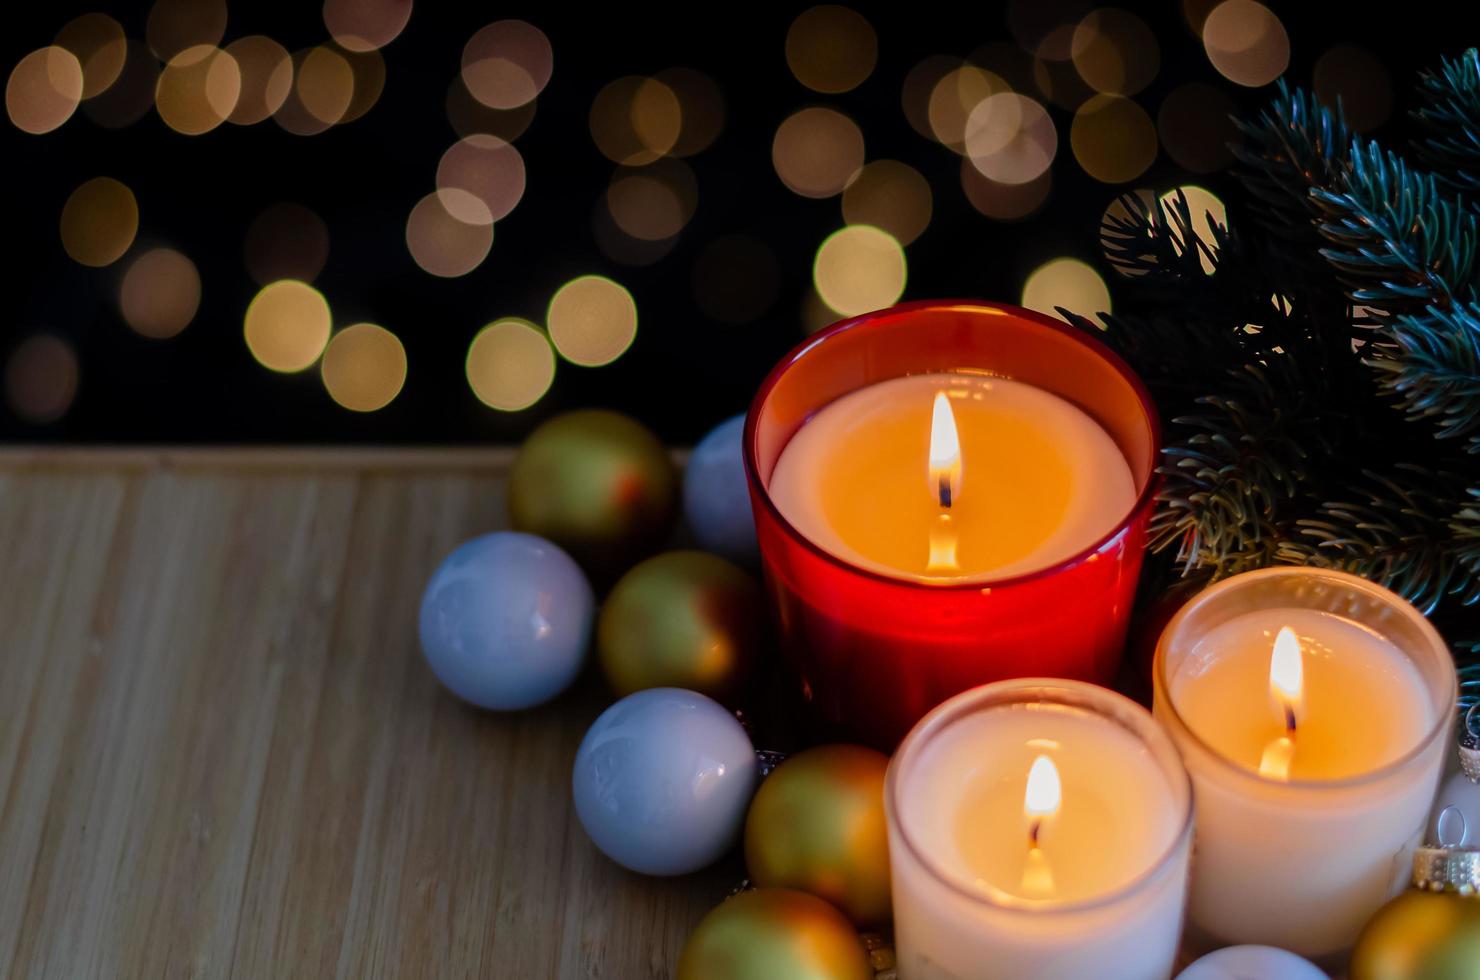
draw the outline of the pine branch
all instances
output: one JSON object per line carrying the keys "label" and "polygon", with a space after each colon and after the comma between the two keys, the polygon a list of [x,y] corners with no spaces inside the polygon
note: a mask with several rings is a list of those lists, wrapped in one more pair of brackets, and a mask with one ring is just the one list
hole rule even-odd
{"label": "pine branch", "polygon": [[1452,546],[1452,524],[1465,496],[1463,480],[1453,474],[1429,472],[1415,465],[1397,464],[1389,475],[1365,471],[1366,487],[1358,487],[1359,500],[1325,502],[1319,509],[1319,517],[1296,520],[1299,535],[1285,540],[1277,552],[1279,562],[1324,567],[1350,572],[1387,586],[1429,614],[1445,596],[1455,596],[1465,606],[1480,600],[1480,583]]}
{"label": "pine branch", "polygon": [[1476,215],[1461,198],[1443,195],[1432,176],[1413,171],[1400,157],[1382,151],[1378,144],[1356,141],[1343,179],[1331,188],[1313,187],[1310,193],[1324,215],[1319,231],[1333,245],[1320,252],[1335,268],[1353,302],[1379,307],[1391,314],[1418,312],[1431,305],[1446,308],[1456,301],[1473,298],[1477,239]]}
{"label": "pine branch", "polygon": [[1347,164],[1352,146],[1352,134],[1341,115],[1321,104],[1312,93],[1290,87],[1281,79],[1276,99],[1253,120],[1234,119],[1244,139],[1233,151],[1241,165],[1237,173],[1246,190],[1269,209],[1260,218],[1262,225],[1279,236],[1306,243],[1318,241],[1312,223],[1319,213],[1310,198],[1311,189],[1336,187]]}
{"label": "pine branch", "polygon": [[1190,205],[1180,188],[1167,200],[1148,201],[1134,191],[1118,198],[1119,208],[1109,208],[1101,228],[1102,247],[1111,266],[1124,275],[1140,280],[1137,285],[1201,284],[1216,271],[1228,231],[1221,225],[1208,221],[1214,232],[1214,242],[1204,241],[1195,229]]}
{"label": "pine branch", "polygon": [[1471,299],[1446,309],[1431,308],[1420,315],[1401,315],[1379,329],[1381,341],[1373,345],[1366,363],[1379,372],[1379,382],[1385,393],[1396,399],[1409,421],[1428,420],[1435,424],[1437,439],[1464,439],[1466,452],[1480,453],[1480,305]]}
{"label": "pine branch", "polygon": [[1480,51],[1472,47],[1454,60],[1442,59],[1439,71],[1426,71],[1421,74],[1418,91],[1425,104],[1410,114],[1429,135],[1415,142],[1418,152],[1440,179],[1454,189],[1464,192],[1480,191]]}

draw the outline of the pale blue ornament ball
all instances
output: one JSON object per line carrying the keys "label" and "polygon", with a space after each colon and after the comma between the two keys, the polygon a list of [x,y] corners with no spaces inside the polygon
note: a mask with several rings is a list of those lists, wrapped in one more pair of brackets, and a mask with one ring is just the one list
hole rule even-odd
{"label": "pale blue ornament ball", "polygon": [[591,726],[577,752],[572,780],[575,809],[589,837],[608,857],[631,870],[650,875],[676,875],[698,870],[720,857],[736,841],[758,778],[756,754],[746,733],[734,716],[711,698],[678,688],[654,688],[633,693],[612,705]]}
{"label": "pale blue ornament ball", "polygon": [[564,691],[579,673],[589,646],[595,606],[592,589],[579,566],[555,544],[533,535],[505,531],[472,538],[453,551],[434,572],[424,591],[420,612],[419,633],[423,652],[436,677],[457,696],[482,708],[516,711],[539,704]]}
{"label": "pale blue ornament ball", "polygon": [[753,566],[759,562],[755,526],[743,463],[741,444],[745,418],[743,414],[726,420],[709,432],[696,446],[685,469],[683,491],[685,512],[688,523],[701,547],[738,563]]}
{"label": "pale blue ornament ball", "polygon": [[1328,975],[1308,961],[1288,951],[1274,947],[1255,945],[1241,945],[1217,950],[1197,960],[1178,976],[1176,980],[1329,980]]}

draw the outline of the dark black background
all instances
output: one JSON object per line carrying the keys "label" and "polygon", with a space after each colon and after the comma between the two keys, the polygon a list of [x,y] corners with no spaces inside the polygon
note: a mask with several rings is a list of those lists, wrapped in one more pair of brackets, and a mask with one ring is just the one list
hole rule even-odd
{"label": "dark black background", "polygon": [[[764,371],[804,335],[799,314],[817,244],[843,223],[838,201],[801,199],[783,187],[770,162],[771,139],[780,120],[806,104],[833,105],[852,116],[864,130],[868,159],[895,158],[917,167],[932,183],[935,217],[910,248],[907,297],[976,296],[1017,301],[1026,274],[1047,258],[1074,254],[1096,262],[1098,220],[1117,190],[1083,174],[1068,146],[1068,112],[1052,109],[1061,133],[1052,198],[1024,223],[994,223],[971,208],[960,189],[958,156],[913,132],[900,108],[901,85],[907,71],[928,54],[966,55],[986,41],[1009,38],[1004,4],[858,6],[880,35],[878,67],[861,87],[836,97],[803,89],[788,70],[782,45],[797,7],[712,2],[643,10],[634,5],[486,5],[419,1],[404,32],[384,49],[386,89],[367,117],[314,137],[291,136],[271,121],[189,137],[170,131],[153,112],[121,132],[102,129],[79,113],[54,133],[32,137],[3,122],[5,246],[0,358],[38,328],[70,339],[82,363],[78,395],[67,416],[47,426],[26,423],[0,404],[0,436],[9,440],[104,442],[512,442],[555,411],[597,405],[629,411],[674,443],[692,442],[714,423],[743,409]],[[433,188],[437,161],[457,138],[443,108],[465,41],[483,24],[509,17],[527,18],[551,38],[556,66],[531,126],[516,141],[528,168],[528,190],[516,210],[498,224],[491,254],[477,270],[459,279],[438,279],[417,268],[403,243],[407,212]],[[727,123],[716,144],[688,161],[698,178],[698,211],[667,258],[643,269],[615,265],[594,244],[591,215],[615,168],[593,145],[587,120],[594,93],[617,76],[653,73],[673,65],[699,68],[720,83],[727,101]],[[246,225],[266,206],[281,200],[302,202],[324,218],[331,237],[329,262],[315,284],[329,299],[337,326],[370,319],[400,336],[410,360],[406,388],[386,409],[363,416],[334,405],[315,372],[275,375],[254,362],[241,338],[242,315],[256,288],[243,266],[241,248]],[[483,324],[511,314],[541,323],[551,292],[574,275],[608,274],[632,290],[640,312],[637,340],[616,364],[594,370],[560,363],[553,388],[536,407],[514,415],[496,412],[476,401],[462,374],[467,344]],[[203,278],[203,302],[193,323],[175,339],[150,341],[125,327],[113,300],[125,261],[106,269],[86,269],[67,258],[56,231],[62,203],[78,184],[100,174],[122,179],[140,200],[140,246],[169,244],[193,258]],[[1338,41],[1357,43],[1384,59],[1403,108],[1415,73],[1477,40],[1458,3],[1272,3],[1292,38],[1291,80],[1306,84],[1318,56]],[[773,249],[782,270],[781,294],[761,320],[741,326],[719,324],[701,314],[690,289],[693,260],[707,242],[734,231],[757,236]],[[1174,86],[1197,79],[1219,84],[1249,110],[1271,91],[1241,89],[1216,74],[1177,2],[1125,5],[1148,21],[1160,45],[1162,67],[1155,82],[1135,98],[1152,114]],[[141,38],[148,4],[53,5],[6,9],[0,47],[5,72],[78,13],[101,8]],[[292,50],[326,40],[318,3],[274,5],[235,0],[226,39],[262,32]],[[1136,185],[1168,188],[1190,179],[1163,153]],[[1236,195],[1231,176],[1194,177],[1227,199]],[[1400,138],[1405,127],[1397,111],[1377,136]]]}

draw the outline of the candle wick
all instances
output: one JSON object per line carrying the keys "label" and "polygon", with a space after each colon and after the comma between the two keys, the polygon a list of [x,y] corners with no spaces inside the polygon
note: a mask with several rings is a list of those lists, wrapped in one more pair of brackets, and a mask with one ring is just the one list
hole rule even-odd
{"label": "candle wick", "polygon": [[1286,703],[1284,709],[1286,736],[1293,739],[1297,729],[1297,721],[1293,705]]}
{"label": "candle wick", "polygon": [[950,474],[942,472],[939,476],[939,484],[938,497],[940,506],[948,509],[952,507],[952,496]]}
{"label": "candle wick", "polygon": [[1039,839],[1042,827],[1042,820],[1035,820],[1030,824],[1029,833],[1029,838],[1030,850],[1035,851],[1039,849]]}

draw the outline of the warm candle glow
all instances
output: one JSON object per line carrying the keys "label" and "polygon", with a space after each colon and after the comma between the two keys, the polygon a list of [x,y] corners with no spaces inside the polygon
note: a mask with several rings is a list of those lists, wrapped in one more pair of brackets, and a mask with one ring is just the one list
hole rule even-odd
{"label": "warm candle glow", "polygon": [[1261,758],[1259,773],[1270,778],[1288,780],[1295,753],[1295,739],[1303,685],[1303,657],[1298,637],[1289,627],[1282,627],[1278,632],[1273,648],[1270,664],[1270,691],[1278,707],[1285,733],[1267,744]]}
{"label": "warm candle glow", "polygon": [[930,440],[929,471],[930,490],[942,507],[949,508],[960,494],[961,486],[961,457],[960,444],[954,415],[945,391],[937,391],[934,399]]}
{"label": "warm candle glow", "polygon": [[1040,755],[1035,758],[1029,772],[1024,803],[1024,811],[1031,824],[1041,824],[1042,820],[1057,813],[1060,806],[1062,794],[1060,777],[1056,766],[1048,756]]}

